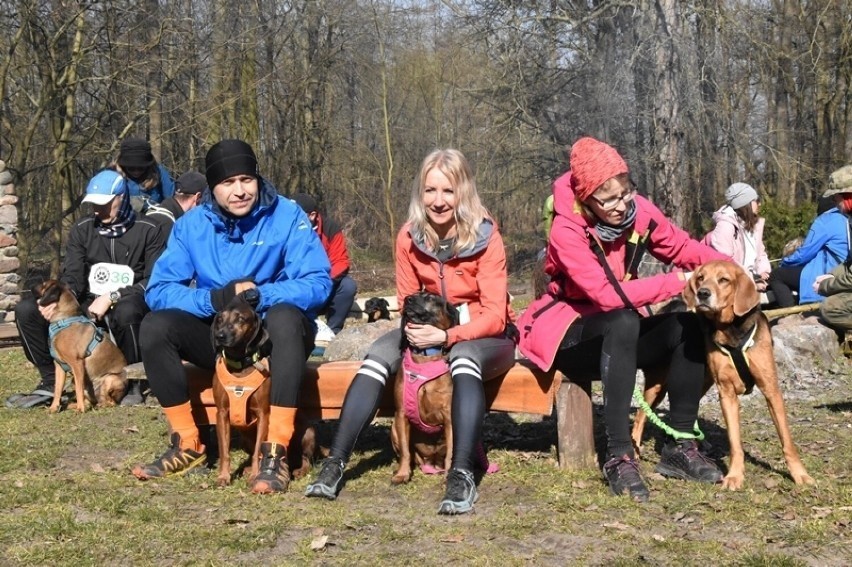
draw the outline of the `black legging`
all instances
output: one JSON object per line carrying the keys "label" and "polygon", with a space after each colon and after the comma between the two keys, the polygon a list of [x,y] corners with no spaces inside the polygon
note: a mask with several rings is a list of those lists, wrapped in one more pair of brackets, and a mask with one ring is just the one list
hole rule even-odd
{"label": "black legging", "polygon": [[775,296],[775,300],[779,307],[791,307],[797,304],[796,300],[792,293],[794,291],[799,292],[800,280],[804,265],[796,266],[779,266],[771,271],[768,286]]}
{"label": "black legging", "polygon": [[[55,366],[49,350],[48,337],[49,322],[42,317],[34,298],[30,297],[19,302],[15,309],[16,322],[26,358],[35,365],[41,376],[41,386],[52,386],[55,382]],[[97,323],[102,327],[108,327],[115,339],[117,345],[124,355],[129,364],[141,361],[141,354],[139,342],[139,331],[141,322],[149,310],[142,295],[128,295],[117,302],[108,313],[104,321]],[[93,299],[89,299],[83,303],[84,312]]]}
{"label": "black legging", "polygon": [[[150,313],[142,322],[141,335],[142,360],[152,391],[163,407],[173,407],[189,401],[188,384],[182,361],[186,360],[199,367],[210,370],[214,369],[216,353],[213,348],[211,337],[212,318],[202,320],[184,311],[175,308]],[[270,358],[271,405],[282,407],[296,407],[307,359],[314,347],[314,332],[313,327],[302,311],[293,306],[281,304],[269,309],[264,320],[264,326],[269,334],[272,347]]]}
{"label": "black legging", "polygon": [[672,313],[643,318],[631,310],[618,310],[579,318],[570,327],[557,355],[555,363],[556,368],[569,375],[577,372],[599,376],[603,384],[605,421],[609,458],[625,455],[634,456],[630,433],[630,402],[634,389],[637,368],[647,368],[669,363],[667,386],[670,404],[669,425],[677,431],[692,432],[703,390],[706,354],[704,340],[697,315],[693,313]]}
{"label": "black legging", "polygon": [[[449,354],[453,387],[451,414],[453,426],[453,444],[452,467],[472,471],[476,465],[477,445],[481,437],[482,422],[486,408],[483,382],[496,377],[508,371],[514,363],[514,344],[510,339],[493,337],[460,342],[452,347]],[[330,455],[348,462],[360,432],[372,419],[387,383],[391,388],[402,358],[399,349],[401,331],[395,330],[377,339],[370,348],[366,358],[346,393],[337,430],[331,446]]]}

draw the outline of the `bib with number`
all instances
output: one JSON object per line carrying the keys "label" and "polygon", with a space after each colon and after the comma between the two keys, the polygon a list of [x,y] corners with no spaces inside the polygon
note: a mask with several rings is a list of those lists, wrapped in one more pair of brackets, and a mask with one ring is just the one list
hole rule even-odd
{"label": "bib with number", "polygon": [[129,266],[103,262],[92,265],[88,280],[90,293],[99,296],[134,284],[134,272]]}

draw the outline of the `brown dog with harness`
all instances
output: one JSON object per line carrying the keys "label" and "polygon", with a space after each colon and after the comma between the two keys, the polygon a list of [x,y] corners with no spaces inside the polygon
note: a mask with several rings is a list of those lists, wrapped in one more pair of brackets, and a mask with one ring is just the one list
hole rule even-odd
{"label": "brown dog with harness", "polygon": [[59,411],[62,392],[64,388],[66,371],[72,371],[75,390],[77,411],[85,413],[87,397],[90,403],[107,407],[114,406],[121,400],[127,388],[127,380],[125,372],[126,360],[122,352],[93,321],[86,317],[78,301],[67,285],[57,280],[48,280],[35,286],[32,291],[39,306],[44,307],[55,304],[56,308],[50,319],[49,334],[50,350],[56,364],[56,376],[54,397],[49,409],[52,414]]}
{"label": "brown dog with harness", "polygon": [[268,357],[271,344],[260,317],[241,295],[237,295],[226,307],[214,317],[211,330],[214,348],[218,352],[212,386],[217,413],[216,428],[219,451],[219,472],[217,483],[221,486],[228,486],[231,481],[230,455],[231,427],[239,429],[245,450],[251,455],[251,466],[250,481],[258,474],[260,459],[260,446],[265,439],[269,429],[270,405],[270,389]]}
{"label": "brown dog with harness", "polygon": [[[744,453],[741,439],[739,395],[751,392],[756,385],[764,396],[781,442],[783,453],[790,473],[796,484],[813,484],[814,480],[808,474],[800,458],[790,432],[783,399],[779,386],[772,344],[771,332],[767,318],[760,310],[760,298],[752,278],[738,264],[728,261],[713,261],[700,266],[691,277],[683,294],[688,307],[697,311],[703,321],[709,377],[705,385],[705,391],[715,382],[718,391],[722,411],[728,431],[731,461],[728,473],[723,480],[723,487],[733,490],[741,488],[744,480]],[[665,394],[665,372],[646,373],[645,400],[653,408]],[[644,416],[637,415],[633,433],[634,442],[638,444],[641,439]]]}
{"label": "brown dog with harness", "polygon": [[[222,487],[231,483],[230,458],[231,427],[239,429],[244,448],[251,456],[250,483],[258,473],[260,462],[260,446],[266,440],[269,429],[271,386],[268,359],[272,346],[260,316],[242,295],[237,295],[226,307],[214,317],[211,329],[213,343],[217,356],[212,388],[217,411],[216,426],[219,451],[219,472],[217,483]],[[291,448],[300,450],[287,450],[293,478],[302,478],[310,469],[312,460],[317,452],[315,428],[300,426],[294,438],[298,443],[291,443]]]}

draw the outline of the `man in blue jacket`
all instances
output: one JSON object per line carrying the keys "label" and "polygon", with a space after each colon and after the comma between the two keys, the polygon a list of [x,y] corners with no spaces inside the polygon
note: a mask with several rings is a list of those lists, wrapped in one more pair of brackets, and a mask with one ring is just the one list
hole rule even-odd
{"label": "man in blue jacket", "polygon": [[147,465],[139,464],[131,471],[139,480],[181,474],[206,462],[205,450],[191,413],[187,380],[181,360],[186,360],[205,369],[214,369],[216,355],[211,340],[211,319],[239,293],[261,314],[270,339],[271,409],[269,433],[261,448],[260,472],[251,484],[254,493],[284,492],[290,481],[285,451],[293,434],[297,400],[307,359],[314,346],[316,312],[326,301],[331,290],[330,265],[318,237],[299,206],[278,194],[275,188],[258,174],[256,157],[250,145],[240,140],[224,140],[211,147],[206,156],[207,188],[200,204],[176,221],[166,249],[156,264],[145,295],[152,312],[144,319],[141,330],[142,358],[151,389],[161,403],[172,432],[171,445],[162,456]]}

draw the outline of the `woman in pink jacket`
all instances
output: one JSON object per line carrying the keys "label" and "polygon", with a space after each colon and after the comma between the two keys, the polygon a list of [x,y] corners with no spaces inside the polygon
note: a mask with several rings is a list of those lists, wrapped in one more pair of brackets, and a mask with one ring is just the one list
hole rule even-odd
{"label": "woman in pink jacket", "polygon": [[554,367],[565,373],[599,375],[604,389],[604,415],[607,437],[607,456],[602,469],[613,494],[627,493],[636,501],[647,501],[649,492],[639,472],[630,435],[629,411],[637,368],[668,365],[669,423],[675,438],[664,446],[657,471],[667,476],[713,483],[723,478],[717,465],[702,455],[692,434],[703,389],[706,352],[698,318],[694,313],[651,314],[649,306],[681,293],[689,276],[680,270],[637,279],[637,269],[644,248],[657,259],[690,270],[707,261],[727,258],[693,239],[670,222],[652,203],[637,194],[629,178],[627,164],[613,147],[587,136],[573,144],[570,159],[571,170],[554,182],[555,215],[547,251],[546,271],[552,277],[546,294],[531,304],[519,320],[520,350],[544,371]]}
{"label": "woman in pink jacket", "polygon": [[714,228],[705,237],[703,242],[720,252],[729,256],[748,271],[754,278],[759,291],[765,291],[771,270],[770,263],[763,244],[763,234],[765,219],[759,216],[760,199],[757,191],[748,184],[739,182],[731,185],[725,192],[726,205],[713,214]]}
{"label": "woman in pink jacket", "polygon": [[515,342],[509,337],[512,312],[508,302],[506,257],[503,241],[497,226],[480,200],[471,167],[462,153],[455,149],[434,150],[425,158],[412,188],[408,222],[401,228],[396,240],[396,283],[399,306],[410,295],[422,290],[440,295],[459,312],[459,325],[445,331],[431,325],[408,322],[404,328],[387,333],[372,344],[345,397],[338,426],[329,455],[316,479],[306,489],[306,496],[336,499],[344,470],[360,432],[372,419],[385,386],[394,379],[402,361],[400,345],[403,332],[411,346],[428,353],[446,352],[453,385],[451,408],[452,432],[452,463],[447,475],[445,495],[438,507],[438,514],[463,514],[471,511],[478,495],[474,474],[482,423],[486,407],[483,383],[506,373],[514,363]]}

